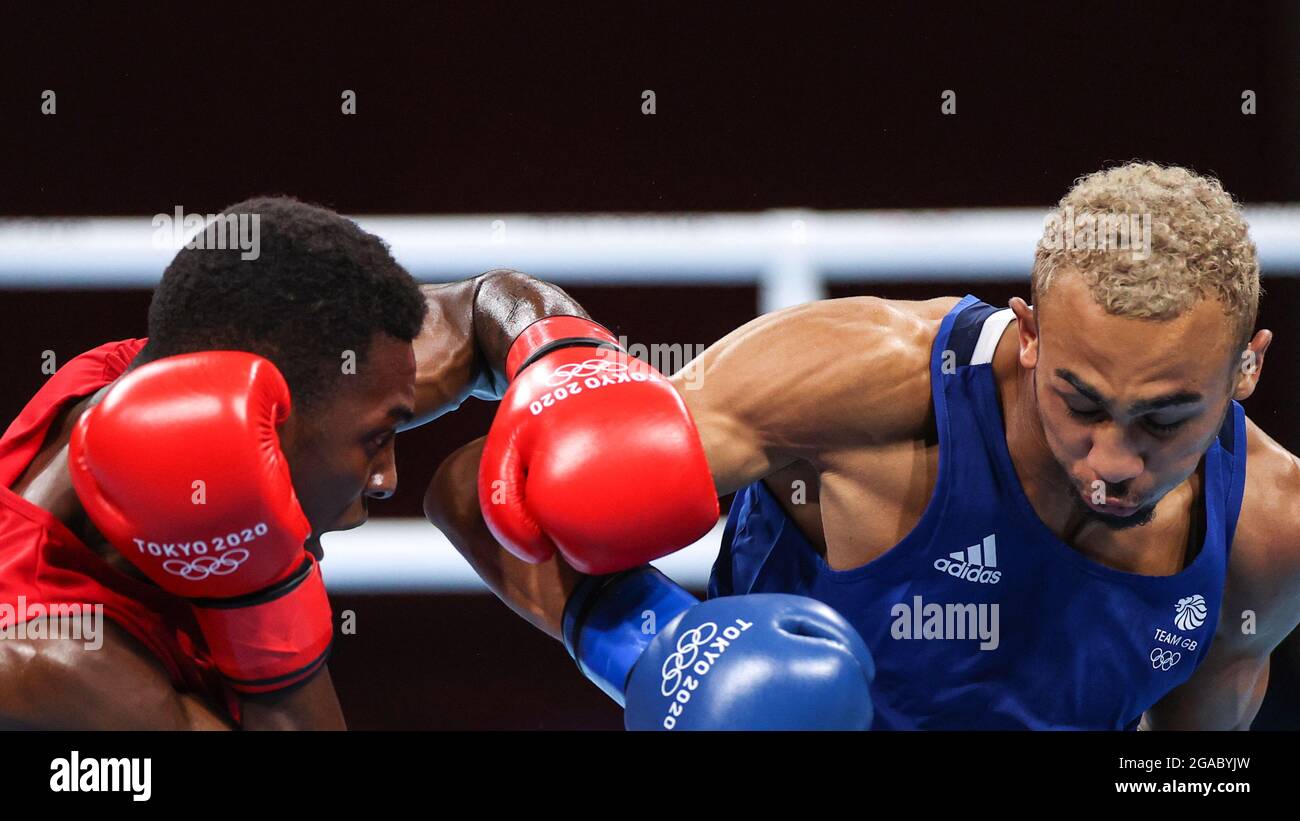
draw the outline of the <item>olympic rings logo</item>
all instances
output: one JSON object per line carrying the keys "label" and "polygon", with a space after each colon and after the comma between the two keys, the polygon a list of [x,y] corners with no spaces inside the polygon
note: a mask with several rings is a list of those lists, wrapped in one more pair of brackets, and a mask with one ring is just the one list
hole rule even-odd
{"label": "olympic rings logo", "polygon": [[251,554],[247,549],[239,548],[216,555],[201,556],[190,561],[174,559],[163,562],[162,567],[167,572],[190,581],[199,581],[214,576],[226,576],[236,571]]}
{"label": "olympic rings logo", "polygon": [[1151,651],[1150,658],[1153,668],[1167,671],[1179,662],[1181,656],[1181,652],[1170,652],[1160,648],[1156,648]]}
{"label": "olympic rings logo", "polygon": [[712,641],[718,633],[718,628],[715,622],[706,622],[684,632],[678,640],[676,652],[666,658],[661,669],[662,678],[661,693],[666,698],[671,698],[681,684],[682,674],[694,664],[698,656],[700,646]]}
{"label": "olympic rings logo", "polygon": [[560,366],[548,375],[546,379],[547,384],[552,387],[559,387],[574,379],[595,376],[602,373],[619,374],[627,372],[628,366],[626,362],[617,361],[609,359],[592,358],[579,363],[571,363]]}

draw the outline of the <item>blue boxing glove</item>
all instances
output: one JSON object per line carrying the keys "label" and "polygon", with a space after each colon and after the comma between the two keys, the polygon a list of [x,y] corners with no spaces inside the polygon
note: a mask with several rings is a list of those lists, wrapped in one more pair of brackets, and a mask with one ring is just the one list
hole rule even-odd
{"label": "blue boxing glove", "polygon": [[[782,594],[758,594],[720,598],[700,603],[656,570],[645,567],[614,576],[587,580],[574,594],[565,613],[564,640],[583,672],[624,707],[627,729],[760,730],[869,729],[873,714],[869,686],[874,677],[874,664],[865,643],[851,625],[829,606],[805,597]],[[647,625],[665,625],[655,635]]]}
{"label": "blue boxing glove", "polygon": [[753,594],[712,599],[687,611],[661,631],[637,661],[626,689],[625,725],[632,730],[680,729],[815,730],[868,730],[872,724],[873,708],[869,688],[875,673],[871,654],[857,631],[837,611],[811,598],[785,594]]}
{"label": "blue boxing glove", "polygon": [[644,566],[608,576],[588,576],[582,580],[567,601],[563,616],[562,631],[564,644],[584,675],[621,706],[625,704],[624,692],[634,665],[658,633],[660,625],[666,625],[699,603],[694,596],[652,567]]}

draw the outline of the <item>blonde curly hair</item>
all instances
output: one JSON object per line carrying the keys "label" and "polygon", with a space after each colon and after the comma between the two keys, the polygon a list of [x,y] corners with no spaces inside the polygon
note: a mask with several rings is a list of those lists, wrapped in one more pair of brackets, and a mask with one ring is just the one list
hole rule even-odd
{"label": "blonde curly hair", "polygon": [[1058,214],[1077,215],[1108,215],[1150,226],[1150,244],[1144,255],[1117,252],[1116,247],[1063,247],[1050,222],[1037,245],[1031,280],[1035,301],[1048,292],[1057,276],[1067,272],[1080,274],[1097,304],[1112,315],[1163,320],[1180,316],[1204,298],[1217,298],[1234,327],[1238,349],[1246,345],[1254,329],[1261,290],[1256,250],[1239,207],[1218,180],[1181,167],[1136,161],[1080,177],[1058,204]]}

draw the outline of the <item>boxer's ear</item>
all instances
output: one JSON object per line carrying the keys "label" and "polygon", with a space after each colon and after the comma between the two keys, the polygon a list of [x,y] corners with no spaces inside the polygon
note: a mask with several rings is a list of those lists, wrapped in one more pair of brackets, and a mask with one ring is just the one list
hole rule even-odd
{"label": "boxer's ear", "polygon": [[1253,394],[1261,374],[1266,351],[1272,340],[1272,331],[1261,328],[1241,352],[1239,359],[1234,364],[1234,373],[1232,399],[1242,402]]}
{"label": "boxer's ear", "polygon": [[1037,317],[1032,307],[1019,297],[1010,299],[1009,305],[1016,317],[1019,343],[1019,360],[1022,367],[1026,369],[1032,369],[1037,366],[1038,348],[1038,336]]}

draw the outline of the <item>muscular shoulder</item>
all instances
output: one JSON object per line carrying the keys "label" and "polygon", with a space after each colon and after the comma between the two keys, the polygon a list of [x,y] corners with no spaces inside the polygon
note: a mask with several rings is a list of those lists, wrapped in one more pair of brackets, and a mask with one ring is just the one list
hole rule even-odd
{"label": "muscular shoulder", "polygon": [[1228,589],[1234,601],[1258,612],[1260,633],[1277,634],[1278,641],[1292,630],[1300,616],[1300,461],[1248,419],[1246,481],[1239,521],[1233,543]]}
{"label": "muscular shoulder", "polygon": [[875,443],[922,436],[930,410],[929,369],[931,346],[943,317],[959,299],[947,298],[917,302],[858,297],[811,303],[765,315],[732,332],[703,355],[694,371],[677,379],[685,394],[692,378],[709,400],[701,404],[720,410],[765,433],[774,447],[811,448],[841,442]]}
{"label": "muscular shoulder", "polygon": [[103,621],[98,643],[87,638],[9,639],[0,642],[0,720],[11,726],[47,729],[179,729],[198,726],[221,727],[222,721],[212,712],[175,692],[167,674],[131,636],[111,622]]}

